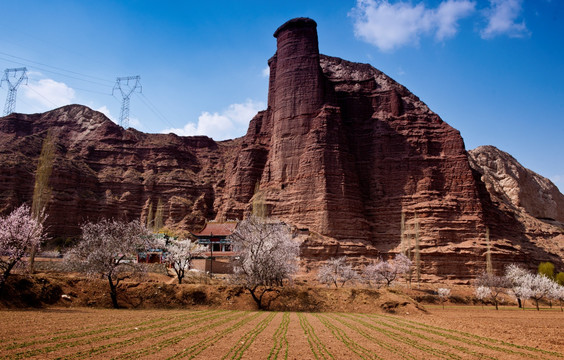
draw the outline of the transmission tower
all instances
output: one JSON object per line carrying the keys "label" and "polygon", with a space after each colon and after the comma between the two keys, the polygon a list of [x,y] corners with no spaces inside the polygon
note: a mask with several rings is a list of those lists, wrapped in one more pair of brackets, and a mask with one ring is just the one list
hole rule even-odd
{"label": "transmission tower", "polygon": [[123,101],[120,114],[119,125],[125,128],[129,128],[129,110],[130,98],[131,94],[137,90],[140,94],[142,90],[140,83],[140,76],[131,76],[127,77],[119,77],[116,79],[116,83],[112,91],[112,96],[117,88],[121,93]]}
{"label": "transmission tower", "polygon": [[24,68],[19,68],[5,69],[4,76],[0,82],[0,87],[4,82],[8,82],[8,92],[4,110],[4,116],[11,114],[15,109],[17,90],[18,86],[25,80],[27,85],[28,79],[26,73],[28,68],[22,67]]}

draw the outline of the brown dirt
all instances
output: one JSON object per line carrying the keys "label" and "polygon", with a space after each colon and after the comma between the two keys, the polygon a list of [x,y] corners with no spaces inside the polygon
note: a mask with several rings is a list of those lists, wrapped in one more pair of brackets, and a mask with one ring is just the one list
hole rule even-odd
{"label": "brown dirt", "polygon": [[[118,301],[121,308],[136,309],[167,309],[180,308],[201,309],[208,308],[238,310],[256,310],[257,306],[248,292],[243,287],[231,285],[220,279],[188,279],[184,284],[168,284],[169,276],[155,274],[151,274],[143,281],[130,281],[119,284]],[[425,311],[414,300],[398,291],[385,289],[312,287],[298,284],[281,288],[279,293],[269,293],[265,298],[270,310],[283,311],[311,311],[363,312],[412,313]],[[106,280],[86,278],[77,274],[42,273],[32,276],[16,275],[10,276],[6,291],[0,295],[0,308],[42,307],[40,306],[112,308],[109,292],[109,286]]]}
{"label": "brown dirt", "polygon": [[[250,312],[219,310],[119,310],[82,308],[78,309],[59,308],[43,310],[0,310],[3,320],[0,324],[1,358],[35,358],[48,359],[73,357],[78,359],[133,358],[160,359],[172,357],[206,359],[242,357],[248,359],[284,358],[287,350],[289,359],[333,358],[338,359],[377,358],[391,359],[407,357],[418,359],[440,358],[541,359],[564,359],[564,343],[561,336],[564,325],[564,313],[557,311],[483,310],[479,307],[432,308],[426,315],[383,315],[379,314]],[[281,331],[285,323],[288,331]],[[280,344],[276,357],[276,344]]]}

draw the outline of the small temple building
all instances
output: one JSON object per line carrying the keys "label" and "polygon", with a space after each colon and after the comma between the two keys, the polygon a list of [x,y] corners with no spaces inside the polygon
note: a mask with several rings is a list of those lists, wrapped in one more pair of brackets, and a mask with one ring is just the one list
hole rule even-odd
{"label": "small temple building", "polygon": [[208,222],[202,230],[198,232],[193,232],[192,234],[200,245],[206,246],[208,250],[205,254],[206,258],[205,262],[201,265],[199,261],[193,261],[194,268],[212,273],[232,273],[232,268],[231,259],[236,256],[229,237],[235,230],[238,224],[238,221],[229,221],[227,222]]}
{"label": "small temple building", "polygon": [[202,245],[207,246],[210,252],[233,252],[231,242],[228,238],[236,229],[238,222],[234,221],[228,222],[208,222],[200,232],[192,233],[196,238],[199,244]]}

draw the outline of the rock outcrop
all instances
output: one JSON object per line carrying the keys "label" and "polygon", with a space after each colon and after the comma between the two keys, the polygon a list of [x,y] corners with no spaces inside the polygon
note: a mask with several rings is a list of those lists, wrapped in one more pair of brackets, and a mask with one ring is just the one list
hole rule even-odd
{"label": "rock outcrop", "polygon": [[[48,208],[50,230],[56,236],[76,236],[80,222],[101,217],[146,218],[150,208],[155,209],[160,199],[163,204],[165,224],[172,228],[198,230],[206,219],[241,219],[252,211],[253,200],[260,200],[270,215],[294,225],[302,243],[302,267],[307,272],[328,257],[346,255],[357,265],[366,264],[376,258],[409,249],[414,253],[417,240],[421,261],[421,273],[428,278],[436,276],[466,280],[485,269],[485,229],[490,228],[494,265],[499,271],[507,263],[515,261],[534,265],[539,261],[550,260],[563,265],[562,195],[543,178],[531,175],[511,158],[489,151],[467,153],[460,133],[445,122],[407,89],[373,67],[319,54],[315,21],[298,17],[276,29],[277,51],[269,61],[270,71],[268,107],[253,118],[245,137],[222,142],[203,137],[145,134],[132,129],[124,130],[99,113],[78,105],[64,107],[47,113],[30,115],[14,114],[0,119],[0,209],[4,212],[31,198],[35,162],[47,132],[51,131],[57,140],[57,158],[52,178],[53,196]],[[401,232],[402,217],[405,221],[403,236]]]}
{"label": "rock outcrop", "polygon": [[35,168],[42,144],[49,131],[56,140],[56,157],[49,185],[52,189],[52,198],[47,207],[49,232],[55,237],[73,237],[79,234],[79,225],[86,221],[106,217],[145,220],[150,206],[155,213],[160,199],[163,205],[164,220],[170,225],[185,229],[201,227],[206,219],[215,217],[214,194],[221,191],[223,170],[238,142],[217,143],[208,137],[179,137],[173,134],[145,134],[132,129],[125,130],[112,122],[102,114],[82,106],[74,105],[63,107],[46,113],[29,115],[15,114],[2,118],[0,122],[0,155],[1,177],[0,208],[5,212],[32,198]]}
{"label": "rock outcrop", "polygon": [[564,223],[564,196],[550,180],[524,167],[515,159],[511,155],[492,146],[481,146],[469,152],[471,166],[482,174],[482,179],[486,186],[488,191],[499,203],[503,203],[512,207],[514,211],[525,212],[538,219],[555,222]]}

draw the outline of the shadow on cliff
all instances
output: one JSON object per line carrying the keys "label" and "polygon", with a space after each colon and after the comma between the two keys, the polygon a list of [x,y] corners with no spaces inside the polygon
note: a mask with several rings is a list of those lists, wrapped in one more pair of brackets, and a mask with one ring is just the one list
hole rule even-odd
{"label": "shadow on cliff", "polygon": [[[482,175],[479,171],[472,169],[473,174],[478,188],[479,196],[484,212],[486,226],[490,229],[490,236],[493,245],[492,264],[498,274],[502,274],[506,265],[514,262],[527,264],[536,271],[536,268],[541,261],[549,261],[556,265],[557,268],[564,269],[564,262],[556,255],[548,252],[537,245],[524,235],[527,233],[527,228],[516,217],[512,210],[500,208],[501,204],[494,202],[484,183],[481,179]],[[512,256],[504,255],[502,260],[496,258],[495,249],[503,251],[510,251],[513,255]],[[512,246],[501,244],[496,244],[496,239],[506,239],[510,241]],[[522,248],[517,254],[515,245],[520,245]]]}

